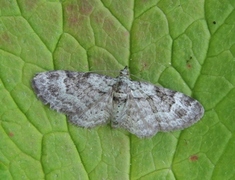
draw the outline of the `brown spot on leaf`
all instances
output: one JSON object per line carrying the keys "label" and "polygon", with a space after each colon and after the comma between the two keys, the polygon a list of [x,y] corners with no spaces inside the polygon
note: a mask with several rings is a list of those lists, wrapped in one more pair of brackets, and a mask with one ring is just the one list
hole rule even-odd
{"label": "brown spot on leaf", "polygon": [[38,1],[36,0],[31,0],[29,1],[25,1],[24,8],[25,6],[28,11],[32,11],[34,9],[38,6]]}
{"label": "brown spot on leaf", "polygon": [[76,8],[77,10],[77,6],[75,5],[69,4],[71,5],[68,5],[65,9],[67,13],[74,11]]}
{"label": "brown spot on leaf", "polygon": [[9,137],[13,137],[14,135],[14,133],[12,132],[10,132],[8,133]]}
{"label": "brown spot on leaf", "polygon": [[141,71],[147,71],[145,70],[149,69],[149,64],[145,62],[142,62],[141,60]]}
{"label": "brown spot on leaf", "polygon": [[192,61],[192,57],[191,55],[187,61],[186,60],[186,65],[188,69],[191,69],[192,68],[191,59]]}
{"label": "brown spot on leaf", "polygon": [[71,15],[68,19],[69,24],[72,25],[79,23],[78,22],[78,17],[75,15]]}
{"label": "brown spot on leaf", "polygon": [[85,22],[87,17],[85,16],[84,15],[83,9],[84,10],[81,6],[83,5],[71,4],[69,5],[65,8],[65,17],[67,18],[68,24],[71,27],[76,27],[76,30],[79,26],[83,26],[84,22]]}
{"label": "brown spot on leaf", "polygon": [[193,162],[198,160],[198,156],[197,155],[194,155],[190,156],[189,160],[190,158],[190,162],[191,160]]}
{"label": "brown spot on leaf", "polygon": [[5,45],[8,44],[12,44],[11,39],[7,32],[3,32],[5,33],[0,34],[0,44],[3,46],[4,43]]}
{"label": "brown spot on leaf", "polygon": [[114,22],[110,19],[106,18],[108,19],[105,19],[104,26],[105,31],[107,32],[111,32],[115,30],[116,29],[115,26]]}
{"label": "brown spot on leaf", "polygon": [[88,0],[82,0],[80,1],[79,12],[83,15],[88,15],[92,12],[93,8],[93,5],[92,7]]}
{"label": "brown spot on leaf", "polygon": [[192,68],[192,65],[188,63],[187,64],[187,68],[190,69]]}

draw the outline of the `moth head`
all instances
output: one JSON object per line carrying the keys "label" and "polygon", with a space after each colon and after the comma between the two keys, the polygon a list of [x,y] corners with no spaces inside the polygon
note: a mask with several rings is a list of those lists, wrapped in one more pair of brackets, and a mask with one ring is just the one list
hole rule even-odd
{"label": "moth head", "polygon": [[130,77],[129,70],[127,66],[126,65],[124,69],[120,71],[120,75],[118,76],[123,77],[128,77],[129,78]]}

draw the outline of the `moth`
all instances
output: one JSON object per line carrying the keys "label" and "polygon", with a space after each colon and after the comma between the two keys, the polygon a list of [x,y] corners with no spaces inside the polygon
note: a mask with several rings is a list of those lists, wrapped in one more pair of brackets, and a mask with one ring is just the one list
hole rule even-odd
{"label": "moth", "polygon": [[146,82],[132,81],[129,74],[129,70],[126,66],[116,78],[89,72],[77,72],[61,70],[44,72],[37,74],[32,81],[32,86],[38,97],[45,104],[49,104],[52,109],[67,115],[69,121],[76,125],[87,128],[91,128],[100,125],[110,123],[113,128],[123,128],[140,138],[153,136],[159,131],[172,131],[186,128],[200,120],[204,113],[204,108],[198,101],[182,93],[148,83]]}

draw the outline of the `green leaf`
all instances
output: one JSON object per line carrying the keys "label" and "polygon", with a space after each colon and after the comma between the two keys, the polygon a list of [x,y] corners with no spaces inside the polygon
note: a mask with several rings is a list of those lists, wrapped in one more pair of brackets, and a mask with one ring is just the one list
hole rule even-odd
{"label": "green leaf", "polygon": [[[134,1],[62,0],[24,0],[20,1],[8,0],[0,0],[0,103],[0,179],[71,179],[204,179],[232,179],[235,175],[234,151],[235,147],[235,72],[235,22],[235,2],[231,0],[225,0],[221,2],[216,0],[200,1],[185,0],[179,1],[138,0]],[[67,122],[65,115],[56,112],[45,106],[37,98],[31,87],[31,80],[36,73],[50,70],[61,69],[84,71],[111,70],[115,77],[126,64],[130,67],[131,73],[137,78],[188,94],[201,102],[205,109],[205,114],[201,121],[185,130],[165,133],[160,132],[152,138],[146,139],[140,139],[122,129],[113,129],[108,125],[91,129],[76,127]]]}

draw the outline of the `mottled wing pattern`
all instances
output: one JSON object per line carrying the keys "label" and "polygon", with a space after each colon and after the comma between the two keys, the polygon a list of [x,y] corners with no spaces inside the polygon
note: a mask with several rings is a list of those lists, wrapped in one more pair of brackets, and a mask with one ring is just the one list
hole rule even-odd
{"label": "mottled wing pattern", "polygon": [[99,124],[103,124],[108,122],[110,115],[112,107],[112,86],[116,83],[116,79],[114,78],[92,73],[83,73],[67,71],[59,70],[57,71],[52,71],[40,73],[36,75],[33,79],[33,87],[36,92],[38,97],[46,104],[50,104],[51,108],[60,112],[62,112],[68,115],[70,121],[75,124],[84,127],[93,127]]}
{"label": "mottled wing pattern", "polygon": [[126,102],[123,109],[120,111],[118,111],[112,122],[112,127],[116,128],[121,127],[127,130],[131,133],[134,134],[139,137],[148,137],[152,136],[156,134],[158,129],[158,123],[156,120],[155,116],[152,111],[150,104],[144,99],[141,98],[135,99],[130,93]]}
{"label": "mottled wing pattern", "polygon": [[201,118],[204,112],[203,108],[199,102],[179,92],[173,91],[165,88],[159,87],[153,85],[148,83],[142,82],[131,81],[129,84],[130,92],[129,91],[125,107],[121,113],[120,111],[120,117],[118,114],[116,121],[119,122],[117,126],[121,126],[139,137],[147,137],[155,135],[159,131],[168,131],[186,128],[195,123]]}

